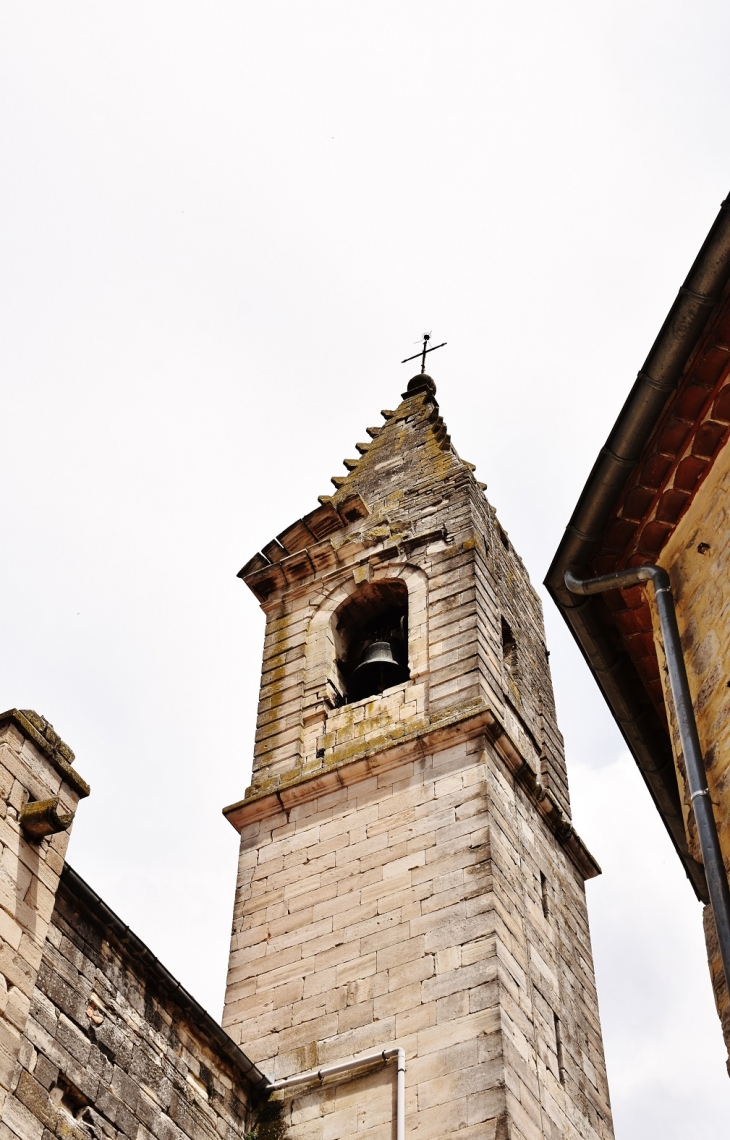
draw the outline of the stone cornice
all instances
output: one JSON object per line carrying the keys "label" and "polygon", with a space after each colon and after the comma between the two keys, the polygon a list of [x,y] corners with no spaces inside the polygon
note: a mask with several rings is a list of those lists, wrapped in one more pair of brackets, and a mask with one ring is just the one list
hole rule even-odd
{"label": "stone cornice", "polygon": [[318,572],[338,565],[337,549],[330,536],[346,530],[352,524],[369,516],[370,510],[358,493],[344,498],[336,509],[330,500],[293,524],[265,546],[247,562],[238,574],[262,603],[266,603],[272,595],[312,577]]}
{"label": "stone cornice", "polygon": [[453,728],[458,725],[460,739],[469,739],[483,735],[491,742],[513,776],[526,792],[541,818],[558,840],[584,881],[601,874],[601,868],[578,835],[550,790],[543,786],[532,764],[520,751],[493,710],[480,700],[459,709],[393,742],[374,747],[357,759],[345,760],[310,774],[300,774],[288,784],[282,785],[275,790],[256,793],[223,809],[223,814],[239,833],[247,826],[283,811],[286,815],[298,805],[397,767],[429,752],[436,752],[453,744]]}
{"label": "stone cornice", "polygon": [[[82,799],[90,795],[90,787],[72,766],[74,754],[57,735],[45,719],[30,710],[10,709],[0,714],[0,724],[13,723],[47,758],[59,774]],[[32,721],[37,722],[42,727],[38,727]]]}

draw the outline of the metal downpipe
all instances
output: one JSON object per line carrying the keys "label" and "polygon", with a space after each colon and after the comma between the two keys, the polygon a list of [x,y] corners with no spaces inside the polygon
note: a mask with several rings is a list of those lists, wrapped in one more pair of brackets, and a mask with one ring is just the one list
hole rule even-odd
{"label": "metal downpipe", "polygon": [[405,1140],[405,1077],[406,1067],[405,1050],[401,1047],[390,1047],[346,1061],[333,1063],[317,1069],[269,1083],[266,1088],[265,1092],[289,1091],[299,1085],[308,1084],[316,1080],[322,1082],[325,1078],[338,1077],[345,1077],[354,1070],[361,1070],[381,1063],[385,1064],[395,1058],[397,1062],[396,1140]]}
{"label": "metal downpipe", "polygon": [[405,1051],[402,1047],[397,1049],[397,1140],[405,1140],[405,1074],[406,1070]]}
{"label": "metal downpipe", "polygon": [[665,569],[654,565],[647,565],[582,581],[568,569],[564,576],[565,585],[572,593],[586,595],[630,587],[649,580],[653,586],[673,700],[709,895],[713,913],[726,983],[730,986],[730,893],[708,786],[706,773],[688,681],[669,576]]}

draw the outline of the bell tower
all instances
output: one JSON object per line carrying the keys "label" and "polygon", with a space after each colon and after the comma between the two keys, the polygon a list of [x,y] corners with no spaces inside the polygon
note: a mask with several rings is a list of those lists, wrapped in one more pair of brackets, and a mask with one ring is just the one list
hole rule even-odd
{"label": "bell tower", "polygon": [[396,410],[387,410],[334,483],[336,491],[266,544],[239,572],[265,611],[267,620],[251,787],[224,813],[242,837],[223,1025],[273,1083],[279,1135],[304,1140],[358,1137],[481,1140],[609,1140],[613,1137],[583,882],[600,871],[571,825],[566,767],[556,720],[539,598],[473,471],[457,454],[441,416],[432,378],[414,376]]}

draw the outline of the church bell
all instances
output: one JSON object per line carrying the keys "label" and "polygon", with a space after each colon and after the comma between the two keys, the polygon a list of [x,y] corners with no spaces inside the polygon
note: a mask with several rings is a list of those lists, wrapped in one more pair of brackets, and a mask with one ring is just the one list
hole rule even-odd
{"label": "church bell", "polygon": [[410,675],[409,670],[396,659],[391,641],[385,640],[377,640],[368,645],[363,652],[361,658],[350,679],[350,700],[355,701],[381,693],[386,689],[408,679]]}

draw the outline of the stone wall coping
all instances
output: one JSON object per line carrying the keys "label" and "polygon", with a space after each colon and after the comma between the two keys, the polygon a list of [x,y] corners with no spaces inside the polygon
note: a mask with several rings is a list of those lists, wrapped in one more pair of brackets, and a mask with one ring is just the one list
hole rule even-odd
{"label": "stone wall coping", "polygon": [[112,936],[119,945],[123,955],[142,965],[145,980],[153,979],[162,990],[167,993],[188,1016],[204,1037],[220,1050],[235,1070],[258,1092],[267,1089],[270,1081],[243,1052],[226,1032],[166,968],[147,947],[85,881],[85,880],[66,863],[61,874],[60,886],[73,901],[87,910],[101,927],[105,936]]}
{"label": "stone wall coping", "polygon": [[601,874],[601,868],[573,827],[571,822],[551,792],[542,785],[533,764],[520,751],[495,712],[481,698],[465,708],[458,709],[390,744],[382,744],[355,760],[346,760],[314,773],[300,773],[291,784],[253,794],[224,808],[222,813],[239,833],[247,826],[283,811],[288,816],[294,807],[394,768],[428,752],[437,752],[453,745],[453,728],[458,725],[460,741],[483,735],[489,739],[515,778],[526,791],[542,819],[561,844],[584,881]]}
{"label": "stone wall coping", "polygon": [[12,723],[45,755],[55,769],[82,799],[90,795],[90,786],[77,772],[63,754],[62,749],[73,757],[69,748],[57,737],[57,743],[52,743],[35,726],[24,712],[16,707],[0,713],[0,725]]}

